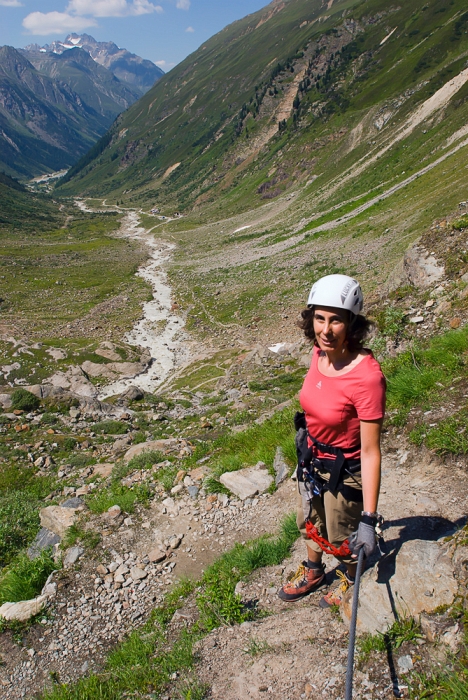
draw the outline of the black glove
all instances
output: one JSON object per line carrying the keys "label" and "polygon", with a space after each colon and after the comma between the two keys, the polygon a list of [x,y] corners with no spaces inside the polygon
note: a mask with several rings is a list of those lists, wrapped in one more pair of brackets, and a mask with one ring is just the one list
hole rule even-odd
{"label": "black glove", "polygon": [[363,547],[365,556],[368,557],[373,554],[376,549],[377,544],[376,539],[375,526],[361,521],[356,532],[353,533],[349,538],[349,547],[353,555],[358,555],[360,551]]}

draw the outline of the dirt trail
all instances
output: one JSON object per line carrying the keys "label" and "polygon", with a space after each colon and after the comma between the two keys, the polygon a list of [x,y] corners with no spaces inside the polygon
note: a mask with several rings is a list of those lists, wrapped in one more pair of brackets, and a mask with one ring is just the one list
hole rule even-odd
{"label": "dirt trail", "polygon": [[[218,628],[199,644],[200,659],[197,669],[199,677],[210,686],[208,698],[215,700],[294,700],[323,697],[337,700],[343,698],[347,649],[347,628],[338,616],[317,606],[325,590],[320,590],[303,600],[290,605],[277,599],[276,590],[289,573],[295,570],[304,557],[304,544],[299,540],[290,559],[280,566],[259,570],[248,580],[241,592],[244,601],[257,601],[260,609],[268,610],[270,615],[265,619],[231,628]],[[468,502],[468,488],[466,482],[466,466],[458,463],[449,468],[427,453],[423,455],[399,442],[398,452],[389,441],[384,447],[382,491],[379,508],[386,518],[385,537],[389,557],[399,550],[403,542],[416,539],[433,540],[443,536],[465,522]],[[374,655],[372,662],[373,673],[368,670],[355,672],[355,699],[393,698],[393,685],[386,659]],[[414,658],[415,670],[421,670],[438,661],[437,653],[422,646]],[[333,574],[337,561],[331,557],[326,557],[329,583],[333,580]],[[405,675],[400,675],[396,682],[405,698]],[[408,652],[407,648],[396,652],[394,662],[398,669],[397,659]],[[419,581],[415,581],[415,586],[424,585]]]}

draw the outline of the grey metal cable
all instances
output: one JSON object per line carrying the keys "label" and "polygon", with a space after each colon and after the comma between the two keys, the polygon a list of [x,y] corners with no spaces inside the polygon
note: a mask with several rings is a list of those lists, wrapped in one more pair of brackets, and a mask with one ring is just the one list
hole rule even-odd
{"label": "grey metal cable", "polygon": [[359,596],[359,588],[364,559],[364,547],[359,550],[357,567],[353,595],[352,612],[349,632],[348,653],[346,677],[345,700],[352,700],[353,686],[354,658],[357,615]]}

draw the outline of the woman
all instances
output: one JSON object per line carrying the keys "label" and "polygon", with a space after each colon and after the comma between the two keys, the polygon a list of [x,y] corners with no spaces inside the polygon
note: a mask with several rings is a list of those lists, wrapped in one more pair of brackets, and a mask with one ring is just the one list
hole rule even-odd
{"label": "woman", "polygon": [[[344,275],[329,275],[318,280],[311,289],[307,309],[302,312],[302,330],[315,344],[311,365],[299,395],[305,418],[302,445],[298,446],[299,462],[297,475],[299,489],[297,523],[302,535],[307,541],[307,559],[290,582],[280,588],[279,597],[286,601],[296,601],[325,584],[325,571],[322,562],[323,550],[332,553],[346,566],[346,573],[338,572],[342,582],[320,600],[320,607],[339,605],[346,590],[354,583],[357,554],[362,547],[367,557],[376,549],[375,530],[380,483],[381,462],[380,439],[385,407],[385,378],[371,351],[362,347],[371,325],[360,313],[363,303],[361,288],[356,280]],[[352,553],[347,545],[352,534]]]}

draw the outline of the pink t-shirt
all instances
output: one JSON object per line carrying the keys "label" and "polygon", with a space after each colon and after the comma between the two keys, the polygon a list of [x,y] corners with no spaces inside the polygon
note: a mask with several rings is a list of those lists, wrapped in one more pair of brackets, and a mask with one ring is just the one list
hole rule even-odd
{"label": "pink t-shirt", "polygon": [[[339,376],[331,377],[323,375],[318,368],[319,348],[315,346],[310,368],[305,378],[300,394],[300,403],[306,415],[306,422],[309,434],[319,441],[342,449],[356,446],[356,451],[344,453],[346,457],[356,459],[360,457],[360,420],[374,421],[383,418],[385,413],[385,402],[386,382],[378,362],[371,353],[365,357],[347,373]],[[319,451],[318,456],[327,456]]]}

